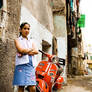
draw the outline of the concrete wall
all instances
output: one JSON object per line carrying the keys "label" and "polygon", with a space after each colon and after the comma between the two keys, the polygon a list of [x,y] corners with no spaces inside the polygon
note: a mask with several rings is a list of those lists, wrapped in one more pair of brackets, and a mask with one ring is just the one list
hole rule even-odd
{"label": "concrete wall", "polygon": [[[54,27],[53,36],[54,34],[57,39],[58,51],[58,56],[63,58],[66,59],[67,57],[67,37],[66,22],[66,18],[65,13],[66,15],[65,10],[65,1],[61,0],[56,0],[58,1],[54,0],[53,1],[53,19]],[[63,15],[62,13],[63,11]]]}
{"label": "concrete wall", "polygon": [[[21,17],[21,22],[28,21],[26,22],[30,23],[31,27],[31,31],[30,33],[32,38],[36,39],[38,48],[41,49],[42,47],[42,40],[43,40],[47,41],[50,45],[51,43],[51,46],[49,52],[50,53],[52,54],[52,39],[53,35],[56,37],[63,37],[64,39],[63,43],[64,42],[63,48],[61,48],[59,47],[63,44],[62,43],[58,43],[58,47],[59,45],[58,50],[59,48],[58,56],[66,58],[67,54],[66,56],[67,52],[67,38],[66,23],[66,17],[62,15],[58,15],[56,14],[52,16],[51,6],[50,8],[49,3],[51,3],[47,1],[49,0],[47,0],[43,2],[43,0],[41,3],[41,0],[39,0],[36,2],[32,0],[28,1],[30,3],[27,5],[25,4],[25,0],[22,2]],[[66,53],[61,54],[60,51],[61,50],[65,52]],[[49,27],[49,29],[46,25],[48,22]],[[49,10],[47,13],[48,8]],[[55,30],[52,29],[56,28],[55,29]],[[39,3],[40,1],[40,5]],[[54,25],[53,23],[54,21]],[[45,15],[47,16],[44,16]],[[41,56],[40,57],[41,59]]]}
{"label": "concrete wall", "polygon": [[67,37],[66,24],[66,17],[61,15],[54,14],[54,29],[53,34],[57,37],[64,37],[67,41]]}
{"label": "concrete wall", "polygon": [[65,2],[67,1],[63,0],[53,0],[53,11],[56,11],[54,12],[59,11],[57,12],[63,11],[60,13],[65,15],[65,7],[66,3]]}
{"label": "concrete wall", "polygon": [[[40,23],[44,26],[51,32],[54,30],[53,24],[53,20],[52,9],[50,4],[50,0],[23,0],[22,4],[23,2],[23,4],[31,13],[39,22]],[[26,3],[27,3],[27,4],[26,5]]]}
{"label": "concrete wall", "polygon": [[[61,37],[58,41],[58,42],[62,42],[62,43],[65,48],[62,48],[62,50],[60,53],[61,48],[60,43],[56,44],[58,45],[58,55],[61,57],[66,57],[66,52],[64,52],[64,56],[61,52],[65,50],[67,45],[66,46],[67,40],[66,28],[65,22],[66,24],[65,16],[61,15],[55,15],[53,19],[53,17],[52,8],[51,10],[50,1],[48,0],[22,0],[21,15],[20,17],[20,8],[21,0],[5,0],[3,1],[7,1],[7,8],[4,12],[5,17],[4,22],[1,23],[0,32],[1,32],[0,37],[0,91],[3,92],[13,92],[12,87],[13,72],[14,68],[15,54],[14,39],[18,37],[18,33],[19,33],[18,29],[19,27],[19,23],[26,21],[29,23],[30,23],[31,27],[30,34],[33,39],[35,39],[36,43],[38,47],[38,49],[42,49],[42,40],[46,41],[47,42],[51,45],[51,47],[49,47],[48,53],[52,54],[52,41],[53,35],[56,37]],[[37,62],[36,66],[38,63],[41,59],[41,55],[39,52],[39,55],[37,57]],[[54,27],[53,23],[55,23],[56,27],[54,32]],[[64,40],[64,42],[63,42],[61,38],[63,38]],[[58,23],[59,25],[59,26],[57,25]],[[20,19],[21,16],[21,21]],[[55,31],[55,35],[54,33]],[[59,19],[61,20],[58,20]]]}
{"label": "concrete wall", "polygon": [[18,1],[20,0],[2,0],[4,1],[4,5],[2,9],[3,9],[2,14],[2,22],[0,22],[0,30],[1,34],[0,41],[0,92],[13,92],[12,82],[13,76],[14,65],[15,53],[14,40],[17,36],[18,35],[18,31],[16,30],[18,30],[20,14],[20,1],[22,0]]}
{"label": "concrete wall", "polygon": [[[32,14],[24,5],[22,5],[21,10],[21,20],[20,21],[21,23],[26,21],[27,22],[31,25],[30,33],[29,37],[30,36],[33,40],[34,38],[37,45],[38,49],[42,49],[42,40],[43,40],[49,43],[51,46],[49,49],[48,53],[51,54],[52,54],[52,40],[53,36],[49,30],[44,26],[41,24],[40,23]],[[41,56],[40,52],[37,56],[37,60],[38,62],[41,60]]]}
{"label": "concrete wall", "polygon": [[58,56],[65,59],[66,61],[66,65],[64,67],[63,78],[64,76],[64,82],[67,83],[67,37],[66,22],[66,11],[65,13],[66,9],[65,1],[63,0],[53,0],[53,7],[52,11],[53,9],[53,14],[54,28],[53,35],[55,35],[57,39],[58,52]]}
{"label": "concrete wall", "polygon": [[61,59],[62,58],[66,60],[66,65],[62,67],[65,69],[64,70],[63,73],[64,81],[65,85],[67,82],[67,39],[66,39],[63,37],[57,37],[57,45],[58,55]]}
{"label": "concrete wall", "polygon": [[63,76],[64,78],[64,82],[66,85],[67,81],[67,36],[66,23],[66,17],[61,15],[55,14],[54,17],[54,29],[55,29],[53,34],[57,37],[57,41],[58,51],[58,56],[65,59],[66,61],[66,65],[62,68],[64,68]]}

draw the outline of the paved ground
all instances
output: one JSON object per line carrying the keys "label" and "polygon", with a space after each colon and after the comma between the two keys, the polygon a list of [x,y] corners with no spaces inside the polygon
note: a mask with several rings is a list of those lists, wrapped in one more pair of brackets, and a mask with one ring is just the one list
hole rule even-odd
{"label": "paved ground", "polygon": [[63,86],[63,89],[57,92],[92,92],[92,76],[83,76],[81,77],[70,78],[69,77],[67,86]]}
{"label": "paved ground", "polygon": [[[63,86],[63,89],[58,91],[57,92],[92,92],[92,76],[78,76],[74,78],[68,78],[68,82],[66,86]],[[14,92],[17,92],[17,91],[14,91]],[[27,91],[24,91],[27,92]],[[55,91],[56,92],[56,91]]]}

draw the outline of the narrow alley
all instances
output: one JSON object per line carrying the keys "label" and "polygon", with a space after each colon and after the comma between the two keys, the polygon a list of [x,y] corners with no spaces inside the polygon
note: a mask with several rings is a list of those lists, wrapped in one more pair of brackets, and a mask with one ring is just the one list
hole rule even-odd
{"label": "narrow alley", "polygon": [[57,92],[92,92],[92,76],[87,76],[89,75],[85,76],[80,76],[73,78],[69,78],[68,80],[68,84],[67,85],[62,88],[64,89]]}
{"label": "narrow alley", "polygon": [[[30,79],[28,80],[27,76],[27,72],[26,70],[32,71],[30,67],[30,70],[29,68],[24,70],[23,71],[20,67],[18,70],[19,73],[23,73],[24,76],[21,76],[17,78],[14,77],[15,74],[15,70],[18,65],[15,63],[17,62],[17,58],[24,61],[30,61],[29,55],[35,58],[31,58],[32,66],[36,71],[34,73],[36,80],[35,81],[40,91],[40,92],[55,92],[51,89],[59,89],[59,88],[64,81],[64,83],[63,88],[61,90],[55,91],[56,92],[92,92],[92,76],[88,74],[92,74],[92,45],[91,41],[92,33],[88,32],[92,29],[89,21],[91,20],[92,16],[90,10],[92,5],[92,0],[0,0],[0,92],[20,92],[20,86],[25,86],[21,92],[28,92],[25,87],[27,87],[34,84],[27,84],[23,83],[15,84],[13,86],[13,80],[15,79],[19,82],[21,81],[17,79],[21,79],[25,82],[28,81],[28,82],[32,81],[33,76],[31,76],[33,72],[30,72]],[[25,37],[23,34],[20,36],[23,31],[26,37],[25,42],[23,41],[23,47],[20,42],[19,40],[20,46],[18,47],[22,49],[23,53],[20,52],[16,47],[14,43],[16,38],[17,39],[21,37],[23,38],[22,41]],[[21,30],[25,29],[24,25],[22,29],[19,24],[26,23],[30,25],[27,29],[28,33]],[[37,48],[38,52],[38,54],[32,54],[28,53],[31,52],[31,47],[32,49]],[[39,52],[39,50],[40,50],[49,54],[47,58],[45,54]],[[59,87],[54,85],[56,83],[61,85]],[[89,18],[88,15],[84,12],[84,13],[81,11],[86,11],[89,15]],[[19,64],[24,68],[24,63]],[[28,66],[29,62],[26,62],[25,65]],[[86,8],[82,10],[82,6]],[[27,58],[27,60],[23,60],[25,59],[23,57]],[[29,44],[26,44],[27,40]],[[21,54],[21,58],[19,55],[17,54]],[[85,34],[87,36],[84,36],[84,32]],[[66,76],[72,76],[70,77],[66,78],[68,77]],[[41,84],[43,86],[38,86]],[[41,80],[42,81],[37,81],[37,80]],[[32,43],[34,43],[35,47]],[[35,68],[39,67],[39,69]],[[23,51],[28,50],[25,52]],[[86,34],[89,33],[89,35]],[[45,61],[45,63],[42,62]]]}

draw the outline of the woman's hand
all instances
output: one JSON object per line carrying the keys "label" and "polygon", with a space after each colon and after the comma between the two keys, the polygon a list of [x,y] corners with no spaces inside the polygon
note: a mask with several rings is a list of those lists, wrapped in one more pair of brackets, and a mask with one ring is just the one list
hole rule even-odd
{"label": "woman's hand", "polygon": [[34,52],[33,48],[30,48],[28,54],[29,55],[34,55],[33,50]]}
{"label": "woman's hand", "polygon": [[18,57],[22,57],[23,55],[21,53],[17,53]]}
{"label": "woman's hand", "polygon": [[33,48],[31,48],[28,54],[29,55],[33,55],[38,54],[38,51]]}
{"label": "woman's hand", "polygon": [[28,55],[33,56],[35,54],[33,52],[29,52]]}

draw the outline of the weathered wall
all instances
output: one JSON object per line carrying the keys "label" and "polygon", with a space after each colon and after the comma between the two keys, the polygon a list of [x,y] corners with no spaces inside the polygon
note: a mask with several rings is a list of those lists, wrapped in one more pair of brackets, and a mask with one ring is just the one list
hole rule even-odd
{"label": "weathered wall", "polygon": [[[37,20],[51,32],[54,30],[53,25],[53,19],[51,5],[50,4],[50,0],[23,0],[23,2],[24,6],[28,8],[28,9]],[[26,3],[27,1],[27,5]]]}
{"label": "weathered wall", "polygon": [[65,4],[66,6],[65,2],[67,1],[63,0],[52,0],[53,2],[53,11],[55,12],[59,12],[57,11],[62,12],[60,13],[65,15]]}
{"label": "weathered wall", "polygon": [[63,75],[64,79],[64,82],[67,83],[67,73],[66,75],[67,71],[67,37],[66,22],[66,7],[65,0],[53,0],[53,8],[52,6],[53,13],[53,17],[54,29],[53,33],[57,38],[58,53],[58,56],[65,59],[66,61],[66,65],[64,67],[64,71]]}
{"label": "weathered wall", "polygon": [[61,15],[55,14],[54,17],[54,27],[55,31],[54,29],[53,34],[57,37],[62,37],[67,38],[66,24],[66,17]]}
{"label": "weathered wall", "polygon": [[1,34],[0,41],[0,92],[13,92],[12,82],[13,76],[14,62],[15,54],[14,39],[15,38],[17,37],[18,33],[18,31],[16,30],[18,30],[20,14],[20,1],[22,0],[18,1],[20,0],[7,0],[7,9],[4,10],[3,13],[6,13],[6,19],[4,23],[3,21],[4,25],[3,27],[2,23],[1,21],[0,25],[2,25],[0,29],[3,34]]}
{"label": "weathered wall", "polygon": [[[20,22],[25,22],[25,21],[29,23],[31,25],[30,34],[29,36],[33,39],[37,40],[35,41],[37,45],[38,49],[42,49],[42,40],[43,40],[49,43],[51,46],[48,51],[48,53],[52,54],[52,40],[53,36],[46,27],[41,24],[40,23],[32,14],[24,5],[22,5],[21,10],[21,18]],[[36,56],[38,56],[37,61],[39,62],[41,59],[41,54],[40,53]]]}
{"label": "weathered wall", "polygon": [[58,49],[57,47],[58,52],[58,56],[61,58],[65,59],[66,61],[66,65],[62,68],[64,68],[63,71],[64,71],[63,74],[64,79],[64,83],[67,83],[67,76],[66,71],[67,73],[66,69],[67,71],[67,41],[65,37],[57,37],[57,45]]}
{"label": "weathered wall", "polygon": [[[63,46],[63,48],[61,49],[63,52],[64,48],[65,50],[64,54],[59,54],[62,56],[60,57],[67,56],[66,53],[67,55],[67,36],[66,23],[66,11],[65,13],[66,9],[66,6],[65,1],[61,0],[53,0],[53,8],[52,6],[53,14],[53,19],[54,23],[53,21],[54,25],[54,29],[53,34],[54,35],[58,38],[60,39],[58,39],[60,42],[60,44],[58,42],[58,45],[60,45],[58,48],[59,50],[60,47],[61,45],[61,48]],[[64,43],[64,47],[63,45],[63,41]],[[62,40],[63,39],[65,40]]]}
{"label": "weathered wall", "polygon": [[53,13],[54,19],[53,17],[54,25],[54,29],[53,34],[57,36],[55,37],[61,37],[59,36],[66,38],[67,34],[66,27],[66,6],[65,1],[61,0],[53,0],[53,8],[52,6]]}
{"label": "weathered wall", "polygon": [[[58,10],[56,13],[53,9],[53,14],[52,11],[50,4],[51,4],[50,1],[52,0],[22,0],[23,1],[22,3],[21,18],[21,22],[20,19],[20,4],[21,0],[11,0],[7,0],[7,9],[4,11],[6,18],[3,23],[4,23],[4,26],[3,26],[1,22],[0,26],[1,24],[3,27],[0,28],[1,35],[0,40],[0,92],[13,92],[12,87],[12,81],[14,65],[15,54],[14,39],[15,38],[17,37],[19,32],[18,31],[19,23],[22,22],[27,21],[31,26],[31,30],[30,35],[31,33],[32,38],[36,39],[37,45],[39,49],[42,49],[42,40],[43,40],[49,43],[51,46],[49,49],[48,53],[52,54],[52,45],[53,34],[57,37],[64,37],[66,44],[66,36],[67,36],[66,32],[65,23],[66,23],[65,19],[65,4],[62,4],[62,6],[64,6],[62,9],[59,7],[60,8],[60,12],[58,14]],[[54,14],[54,23],[56,22],[56,25],[55,30],[54,32],[53,19],[53,15]],[[58,30],[57,26],[58,26],[57,24],[59,23],[58,19],[59,18],[60,18],[60,22],[61,24],[59,26],[60,30]],[[42,60],[41,59],[41,55],[40,53],[38,57],[38,61]],[[58,49],[59,51],[61,47],[59,46],[59,42],[58,44]],[[61,58],[62,56],[59,55],[62,53],[58,53],[58,54]],[[57,33],[57,32],[61,34],[60,35],[58,34]],[[55,17],[59,17],[57,18]],[[64,22],[64,26],[63,24]],[[64,30],[64,34],[63,32]],[[54,33],[55,31],[55,35]],[[60,7],[60,4],[59,5]],[[57,22],[58,20],[58,23]],[[60,27],[61,26],[63,27]],[[55,19],[56,18],[56,20]]]}
{"label": "weathered wall", "polygon": [[[51,45],[51,47],[49,47],[47,52],[51,54],[52,54],[52,37],[53,39],[52,35],[53,37],[52,33],[54,29],[53,23],[53,19],[52,10],[50,4],[50,0],[44,0],[46,1],[40,0],[35,0],[37,1],[33,0],[23,0],[22,3],[23,7],[24,6],[26,12],[25,14],[23,10],[22,9],[21,16],[22,14],[21,18],[21,22],[26,21],[30,23],[31,27],[31,33],[30,31],[32,38],[36,39],[37,43],[38,41],[37,45],[39,49],[42,49],[43,40],[47,42],[47,43]],[[41,54],[39,54],[37,60],[38,61],[42,60],[41,59]],[[26,3],[27,1],[27,5]]]}

